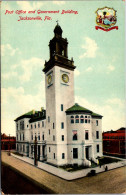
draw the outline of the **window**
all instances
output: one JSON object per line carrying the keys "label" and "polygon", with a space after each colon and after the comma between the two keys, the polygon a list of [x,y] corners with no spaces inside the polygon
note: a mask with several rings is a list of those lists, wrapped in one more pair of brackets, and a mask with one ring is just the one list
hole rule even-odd
{"label": "window", "polygon": [[64,122],[61,122],[61,129],[64,129]]}
{"label": "window", "polygon": [[96,139],[99,139],[99,131],[96,131]]}
{"label": "window", "polygon": [[32,128],[32,123],[31,125],[31,130]]}
{"label": "window", "polygon": [[62,153],[62,159],[65,159],[65,153]]}
{"label": "window", "polygon": [[73,159],[78,159],[78,148],[73,148]]}
{"label": "window", "polygon": [[84,117],[87,118],[87,116]]}
{"label": "window", "polygon": [[17,145],[17,152],[19,150],[18,143]]}
{"label": "window", "polygon": [[85,119],[85,123],[87,123],[87,119]]}
{"label": "window", "polygon": [[87,117],[90,118],[90,116]]}
{"label": "window", "polygon": [[49,146],[49,151],[50,153],[51,149]]}
{"label": "window", "polygon": [[44,140],[44,133],[42,136],[42,140]]}
{"label": "window", "polygon": [[33,144],[31,147],[31,155],[33,152]]}
{"label": "window", "polygon": [[98,120],[96,120],[96,126],[98,126]]}
{"label": "window", "polygon": [[53,134],[53,141],[55,141],[55,136]]}
{"label": "window", "polygon": [[53,122],[53,124],[53,130],[55,127]]}
{"label": "window", "polygon": [[77,140],[77,130],[73,130],[72,132],[73,134],[73,140]]}
{"label": "window", "polygon": [[21,133],[20,135],[20,141],[21,139]]}
{"label": "window", "polygon": [[25,152],[25,145],[23,145],[23,152]]}
{"label": "window", "polygon": [[42,121],[42,127],[44,127],[44,121]]}
{"label": "window", "polygon": [[18,124],[16,124],[16,128],[18,131]]}
{"label": "window", "polygon": [[74,116],[71,116],[71,122],[73,125],[74,121]]}
{"label": "window", "polygon": [[28,124],[27,127],[28,129]]}
{"label": "window", "polygon": [[36,129],[36,124],[34,126]]}
{"label": "window", "polygon": [[31,138],[33,141],[33,135],[32,133]]}
{"label": "window", "polygon": [[23,135],[23,141],[24,139],[24,133]]}
{"label": "window", "polygon": [[84,123],[84,118],[82,114],[80,118],[80,123]]}
{"label": "window", "polygon": [[90,123],[90,120],[88,120],[88,123]]}
{"label": "window", "polygon": [[54,154],[54,160],[55,158],[55,152]]}
{"label": "window", "polygon": [[85,140],[88,140],[89,138],[89,133],[86,129],[85,134]]}
{"label": "window", "polygon": [[48,115],[48,122],[50,122],[50,117]]}
{"label": "window", "polygon": [[99,143],[98,145],[97,143],[96,148],[97,154],[99,151]]}
{"label": "window", "polygon": [[64,141],[64,135],[62,135],[62,141]]}
{"label": "window", "polygon": [[48,132],[49,132],[49,136],[50,134],[50,128]]}
{"label": "window", "polygon": [[63,104],[61,104],[61,111],[63,111]]}
{"label": "window", "polygon": [[79,116],[77,114],[75,117],[75,123],[79,123]]}
{"label": "window", "polygon": [[38,136],[38,140],[40,140],[40,133]]}
{"label": "window", "polygon": [[17,135],[17,141],[18,139],[18,133]]}
{"label": "window", "polygon": [[38,128],[40,128],[40,123],[38,123]]}

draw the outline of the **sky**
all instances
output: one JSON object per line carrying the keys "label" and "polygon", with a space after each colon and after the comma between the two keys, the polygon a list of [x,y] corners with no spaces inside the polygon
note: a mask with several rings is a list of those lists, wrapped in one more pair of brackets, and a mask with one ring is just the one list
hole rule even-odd
{"label": "sky", "polygon": [[[63,32],[62,36],[68,39],[68,56],[70,60],[73,57],[76,68],[74,75],[75,102],[82,106],[91,110],[103,116],[102,123],[102,130],[105,131],[113,129],[114,130],[125,126],[125,110],[124,108],[125,84],[124,41],[124,32],[125,4],[122,0],[118,1],[10,1],[2,2],[1,5],[1,73],[1,132],[12,135],[16,134],[14,119],[23,114],[34,109],[39,111],[43,106],[45,109],[45,87],[44,74],[42,71],[44,64],[44,62],[49,60],[49,49],[48,44],[54,35],[53,31],[56,25],[56,21],[58,20]],[[105,6],[116,9],[118,31],[115,29],[108,32],[95,29],[96,23],[96,9],[105,7]],[[43,20],[19,20],[20,16],[25,17],[33,17],[40,16]],[[39,14],[37,12],[38,10],[45,11],[59,11],[59,13],[51,14],[53,13]],[[61,14],[63,10],[70,10],[77,11],[79,14],[69,13]],[[44,20],[45,16],[51,17],[51,20]],[[27,12],[19,14],[19,9]],[[36,11],[32,14],[28,13],[28,11]]]}

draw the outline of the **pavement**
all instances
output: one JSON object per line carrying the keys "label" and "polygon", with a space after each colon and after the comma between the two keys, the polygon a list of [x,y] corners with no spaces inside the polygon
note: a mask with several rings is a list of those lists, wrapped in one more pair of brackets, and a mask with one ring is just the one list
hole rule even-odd
{"label": "pavement", "polygon": [[[118,168],[113,170],[101,173],[91,177],[87,177],[70,181],[67,181],[56,176],[55,175],[41,169],[14,157],[15,156],[8,156],[6,152],[1,152],[2,158],[1,157],[2,162],[13,168],[14,170],[23,175],[33,182],[34,182],[40,187],[41,187],[46,190],[50,193],[57,194],[110,194],[114,193],[118,194],[123,193],[126,191],[126,187],[125,186],[126,182],[125,167]],[[62,174],[65,174],[63,170],[60,171],[63,171]]]}

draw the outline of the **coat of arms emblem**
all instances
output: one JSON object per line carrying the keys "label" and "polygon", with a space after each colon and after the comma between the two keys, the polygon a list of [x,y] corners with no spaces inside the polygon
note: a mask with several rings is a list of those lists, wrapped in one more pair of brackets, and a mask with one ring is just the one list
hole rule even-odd
{"label": "coat of arms emblem", "polygon": [[105,7],[103,8],[98,8],[96,12],[97,16],[96,17],[96,24],[99,26],[95,26],[96,30],[100,29],[105,31],[109,31],[114,29],[118,30],[118,26],[115,26],[115,25],[117,21],[116,10],[112,9],[114,8]]}

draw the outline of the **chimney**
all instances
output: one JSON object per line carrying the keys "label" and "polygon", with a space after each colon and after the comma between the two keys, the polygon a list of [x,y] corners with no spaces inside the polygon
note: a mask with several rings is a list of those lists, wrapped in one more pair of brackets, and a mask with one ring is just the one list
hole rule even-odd
{"label": "chimney", "polygon": [[32,113],[35,114],[35,110],[32,110]]}

